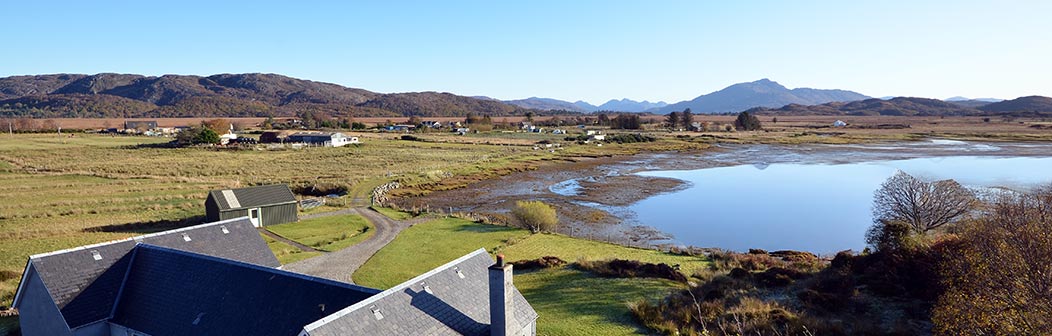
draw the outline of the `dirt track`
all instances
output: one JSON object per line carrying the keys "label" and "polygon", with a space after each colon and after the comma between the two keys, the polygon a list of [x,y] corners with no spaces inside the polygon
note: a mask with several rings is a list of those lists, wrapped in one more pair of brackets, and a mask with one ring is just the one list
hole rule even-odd
{"label": "dirt track", "polygon": [[419,218],[403,221],[393,220],[375,211],[365,208],[354,208],[325,213],[326,216],[334,215],[353,214],[361,215],[375,226],[376,230],[375,234],[366,240],[347,248],[290,264],[285,265],[283,269],[290,271],[343,282],[353,283],[352,277],[353,273],[378,251],[389,243],[403,230],[415,224],[428,220],[428,218]]}

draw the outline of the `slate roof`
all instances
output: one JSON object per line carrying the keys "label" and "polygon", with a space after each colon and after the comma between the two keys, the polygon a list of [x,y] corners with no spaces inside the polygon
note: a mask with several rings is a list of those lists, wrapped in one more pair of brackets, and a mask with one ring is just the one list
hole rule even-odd
{"label": "slate roof", "polygon": [[178,335],[295,335],[307,324],[376,294],[378,290],[353,285],[260,266],[145,244],[136,247],[126,283],[116,311],[110,322],[155,336]]}
{"label": "slate roof", "polygon": [[[296,202],[295,196],[287,185],[283,184],[275,184],[249,187],[236,189],[213,190],[209,192],[209,197],[214,199],[220,211],[283,204]],[[226,194],[232,194],[235,199],[230,201],[227,197]]]}
{"label": "slate roof", "polygon": [[131,257],[130,253],[138,243],[167,247],[268,267],[279,267],[279,263],[248,218],[239,218],[146,235],[127,239],[31,256],[27,268],[31,267],[38,273],[70,328],[75,328],[110,317],[119,292],[130,265]]}
{"label": "slate roof", "polygon": [[[483,248],[360,302],[306,326],[301,334],[312,336],[339,335],[489,335],[489,266],[495,262]],[[536,320],[537,314],[517,289],[513,293],[515,319],[522,328]],[[377,313],[383,317],[378,320]]]}

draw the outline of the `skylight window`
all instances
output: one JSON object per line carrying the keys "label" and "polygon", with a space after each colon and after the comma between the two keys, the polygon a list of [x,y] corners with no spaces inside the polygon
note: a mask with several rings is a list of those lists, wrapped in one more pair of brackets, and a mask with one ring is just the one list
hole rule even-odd
{"label": "skylight window", "polygon": [[373,306],[370,308],[372,312],[377,320],[382,320],[384,317],[381,311],[374,306]]}
{"label": "skylight window", "polygon": [[189,234],[183,233],[182,236],[184,241],[189,242],[191,241],[191,238],[187,235]]}
{"label": "skylight window", "polygon": [[96,250],[92,250],[91,252],[93,259],[97,261],[102,260],[102,257],[100,253]]}
{"label": "skylight window", "polygon": [[421,284],[420,284],[423,288],[424,291],[429,294],[434,294],[430,286],[427,285],[426,282],[421,282]]}
{"label": "skylight window", "polygon": [[223,234],[229,234],[229,232],[228,228],[224,225],[220,227]]}
{"label": "skylight window", "polygon": [[454,267],[453,269],[459,278],[464,279],[465,277],[465,276],[458,267]]}

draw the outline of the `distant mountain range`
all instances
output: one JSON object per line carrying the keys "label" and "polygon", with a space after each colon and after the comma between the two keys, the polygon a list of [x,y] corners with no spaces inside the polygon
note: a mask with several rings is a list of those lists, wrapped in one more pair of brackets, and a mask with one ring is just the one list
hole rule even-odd
{"label": "distant mountain range", "polygon": [[526,108],[544,110],[555,110],[579,112],[613,111],[620,112],[642,112],[669,105],[662,101],[654,103],[645,100],[641,102],[625,98],[620,100],[613,99],[603,104],[598,106],[582,101],[571,102],[549,98],[544,98],[533,97],[524,99],[503,101],[506,103]]}
{"label": "distant mountain range", "polygon": [[871,97],[859,93],[843,90],[828,90],[805,88],[789,89],[769,79],[762,79],[752,82],[735,84],[718,91],[703,95],[688,101],[684,101],[653,110],[654,113],[666,114],[670,112],[682,111],[688,108],[695,113],[715,113],[738,112],[757,107],[777,108],[790,104],[811,105],[832,102],[841,102],[863,100]]}
{"label": "distant mountain range", "polygon": [[484,114],[496,116],[525,114],[527,109],[497,101],[455,95],[450,93],[424,92],[384,94],[332,84],[304,80],[273,74],[225,74],[206,76],[167,75],[158,77],[137,75],[104,73],[94,75],[64,74],[8,77],[0,79],[0,116],[67,117],[209,117],[288,116],[307,111],[337,115],[370,116],[463,116],[469,113]]}
{"label": "distant mountain range", "polygon": [[527,112],[544,113],[551,111],[566,113],[585,113],[598,111],[667,113],[690,109],[695,113],[732,113],[747,110],[768,113],[803,114],[896,115],[959,115],[1052,112],[1052,98],[1033,96],[1004,101],[990,98],[973,99],[954,97],[945,100],[905,97],[872,98],[852,91],[803,88],[789,89],[768,79],[736,84],[691,100],[671,104],[627,99],[611,100],[597,107],[584,101],[571,102],[537,97],[506,101],[481,96],[471,97],[439,92],[382,93],[272,74],[223,74],[208,76],[166,75],[157,77],[129,74],[104,73],[93,75],[65,74],[0,77],[0,116],[66,117],[207,117],[291,116],[306,112],[321,113],[337,116],[379,116],[384,117],[425,116],[464,116],[470,113],[495,116],[521,115]]}
{"label": "distant mountain range", "polygon": [[1029,96],[1015,99],[983,104],[978,106],[970,106],[960,102],[972,102],[976,100],[968,100],[946,101],[934,99],[910,97],[897,97],[889,99],[871,99],[849,102],[833,102],[815,105],[790,104],[779,108],[754,108],[748,111],[759,113],[772,114],[805,115],[880,115],[903,116],[948,116],[1013,114],[1014,115],[1036,115],[1052,113],[1052,98],[1037,96]]}

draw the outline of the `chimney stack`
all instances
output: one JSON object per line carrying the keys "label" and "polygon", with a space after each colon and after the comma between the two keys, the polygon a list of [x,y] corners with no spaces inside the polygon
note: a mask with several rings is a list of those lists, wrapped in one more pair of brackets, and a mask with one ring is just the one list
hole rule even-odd
{"label": "chimney stack", "polygon": [[512,279],[513,276],[511,264],[505,264],[503,254],[498,254],[496,263],[489,267],[489,292],[490,314],[490,336],[503,336],[514,335],[514,329],[517,325],[514,321],[514,317],[513,298],[512,294],[514,290]]}

